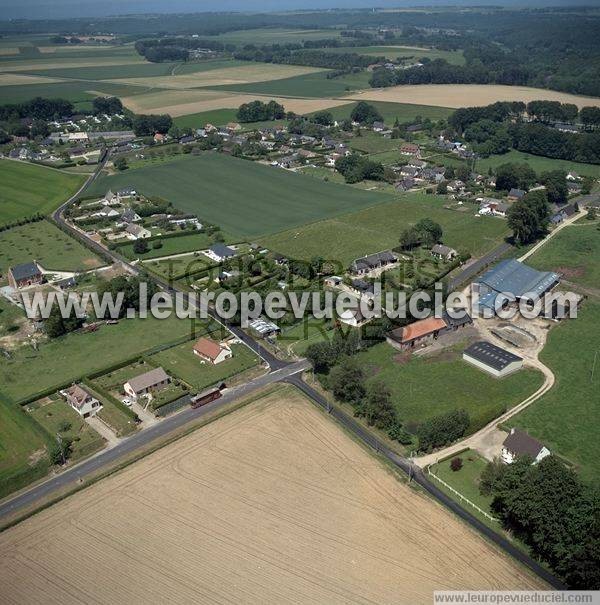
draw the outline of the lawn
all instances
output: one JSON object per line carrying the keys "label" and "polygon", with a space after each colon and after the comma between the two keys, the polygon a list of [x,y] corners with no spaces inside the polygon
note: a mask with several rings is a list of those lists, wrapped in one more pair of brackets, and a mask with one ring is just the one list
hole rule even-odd
{"label": "lawn", "polygon": [[579,311],[577,319],[565,320],[551,331],[540,358],[556,375],[556,384],[548,393],[509,421],[508,425],[522,428],[541,441],[553,452],[565,457],[576,465],[583,480],[600,484],[600,427],[598,405],[600,398],[600,351],[597,328],[600,324],[600,303],[596,300],[588,299]]}
{"label": "lawn", "polygon": [[4,360],[0,367],[0,392],[14,401],[27,398],[38,392],[62,385],[128,358],[139,355],[159,345],[175,341],[189,334],[191,328],[189,320],[180,320],[173,316],[165,320],[159,320],[154,318],[121,320],[117,325],[101,326],[98,331],[90,333],[73,333],[41,344],[37,351],[28,345],[14,351],[10,360]]}
{"label": "lawn", "polygon": [[588,164],[566,160],[554,159],[513,150],[505,154],[490,156],[490,157],[477,160],[475,170],[483,174],[487,174],[489,167],[495,168],[502,164],[510,162],[516,162],[527,163],[532,169],[538,173],[554,170],[574,171],[578,173],[582,176],[591,176],[597,179],[600,178],[600,165]]}
{"label": "lawn", "polygon": [[[84,419],[61,398],[51,401],[45,401],[29,406],[31,415],[47,432],[51,440],[55,440],[57,435],[72,439],[72,453],[70,459],[76,461],[104,448],[105,444],[104,439],[86,423]],[[63,424],[70,424],[70,429],[63,430]]]}
{"label": "lawn", "polygon": [[234,376],[258,364],[259,358],[243,344],[232,345],[233,357],[216,365],[201,362],[200,358],[193,353],[192,348],[195,341],[191,341],[160,352],[150,357],[153,364],[162,366],[166,371],[178,377],[196,389],[201,390]]}
{"label": "lawn", "polygon": [[360,137],[356,136],[348,141],[348,145],[351,149],[365,152],[370,154],[395,150],[398,162],[401,158],[399,151],[402,141],[398,139],[385,138],[382,135],[371,130],[363,130]]}
{"label": "lawn", "polygon": [[0,232],[0,274],[6,274],[8,267],[35,260],[46,270],[77,271],[86,270],[102,265],[100,259],[77,241],[71,238],[47,220],[42,220]]}
{"label": "lawn", "polygon": [[0,160],[0,224],[7,223],[17,220],[30,217],[38,213],[43,214],[49,213],[72,195],[81,186],[85,179],[83,176],[66,173],[58,170],[27,163],[8,160]]}
{"label": "lawn", "polygon": [[[487,465],[487,460],[471,449],[452,457],[432,466],[431,471],[440,478],[486,512],[490,513],[490,507],[492,500],[492,496],[484,496],[479,493],[479,483],[481,474]],[[454,471],[450,468],[450,464],[453,458],[458,458],[462,459],[463,465],[460,470]]]}
{"label": "lawn", "polygon": [[539,249],[527,262],[535,268],[562,273],[567,280],[585,287],[600,288],[600,232],[595,224],[584,219],[574,225],[568,226],[555,235],[551,240]]}
{"label": "lawn", "polygon": [[478,429],[537,390],[542,384],[542,374],[535,370],[525,369],[499,380],[462,361],[462,345],[446,350],[437,355],[426,358],[411,356],[408,362],[397,362],[398,351],[386,343],[381,343],[357,355],[357,360],[367,376],[366,384],[376,381],[383,381],[389,388],[400,419],[405,422],[408,430],[414,430],[417,424],[432,417],[458,409],[464,409],[469,413],[471,421],[470,433]]}
{"label": "lawn", "polygon": [[180,129],[189,128],[195,129],[204,127],[205,124],[209,123],[218,126],[224,125],[237,120],[237,109],[219,109],[215,110],[181,116],[174,118],[174,122]]}
{"label": "lawn", "polygon": [[342,185],[328,183],[288,171],[214,153],[208,152],[197,156],[130,171],[122,174],[100,178],[88,191],[89,195],[102,195],[107,190],[131,185],[147,196],[159,196],[172,202],[175,207],[221,226],[227,232],[242,239],[275,233],[285,229],[326,218],[391,200],[390,196],[372,192],[361,191]]}
{"label": "lawn", "polygon": [[397,201],[325,220],[261,239],[259,244],[288,256],[307,260],[315,256],[321,256],[338,261],[345,267],[355,258],[398,245],[400,235],[402,231],[422,218],[428,217],[440,224],[444,231],[444,243],[457,249],[464,248],[477,257],[502,241],[509,231],[505,221],[490,217],[476,218],[472,210],[457,211],[444,208],[445,199],[420,193],[400,195]]}
{"label": "lawn", "polygon": [[117,251],[129,258],[139,258],[143,260],[155,258],[205,249],[211,245],[212,241],[211,237],[205,233],[198,232],[185,235],[175,237],[167,237],[160,240],[162,243],[162,248],[153,248],[151,241],[149,251],[143,254],[138,254],[133,251],[133,243],[128,243],[118,247]]}

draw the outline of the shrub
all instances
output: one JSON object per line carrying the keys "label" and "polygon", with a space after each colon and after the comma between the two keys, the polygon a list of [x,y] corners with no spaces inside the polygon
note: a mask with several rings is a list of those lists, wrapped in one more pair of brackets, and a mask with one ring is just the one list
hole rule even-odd
{"label": "shrub", "polygon": [[460,470],[463,466],[463,462],[462,458],[458,457],[456,457],[452,459],[450,463],[450,467],[453,472],[456,472]]}

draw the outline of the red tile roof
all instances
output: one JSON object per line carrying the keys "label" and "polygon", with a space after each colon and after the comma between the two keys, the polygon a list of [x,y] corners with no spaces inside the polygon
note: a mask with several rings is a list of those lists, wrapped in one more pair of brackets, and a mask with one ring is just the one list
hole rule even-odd
{"label": "red tile roof", "polygon": [[193,349],[199,354],[212,360],[216,359],[220,353],[222,349],[221,345],[217,342],[208,338],[202,337],[194,344]]}
{"label": "red tile roof", "polygon": [[426,336],[447,327],[443,319],[432,317],[423,319],[403,328],[400,342],[405,343]]}

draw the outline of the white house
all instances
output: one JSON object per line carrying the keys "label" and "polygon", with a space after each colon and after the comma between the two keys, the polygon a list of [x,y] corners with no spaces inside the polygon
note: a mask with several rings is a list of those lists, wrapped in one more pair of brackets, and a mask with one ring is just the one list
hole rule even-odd
{"label": "white house", "polygon": [[131,379],[122,386],[126,394],[135,399],[152,392],[161,390],[167,387],[171,380],[162,367],[158,367],[135,377]]}
{"label": "white house", "polygon": [[61,392],[70,406],[84,418],[95,415],[102,407],[99,401],[95,398],[87,391],[77,384],[73,384],[72,386],[62,391]]}
{"label": "white house", "polygon": [[204,254],[216,262],[222,262],[226,260],[235,256],[236,254],[235,250],[221,243],[216,243],[209,248]]}
{"label": "white house", "polygon": [[125,230],[128,235],[130,239],[145,239],[151,237],[151,232],[143,227],[133,223],[131,223],[126,226]]}
{"label": "white house", "polygon": [[509,464],[513,463],[517,457],[525,455],[529,456],[533,459],[533,463],[536,464],[551,453],[546,447],[537,440],[521,430],[513,427],[503,443],[501,455],[501,459],[504,463]]}

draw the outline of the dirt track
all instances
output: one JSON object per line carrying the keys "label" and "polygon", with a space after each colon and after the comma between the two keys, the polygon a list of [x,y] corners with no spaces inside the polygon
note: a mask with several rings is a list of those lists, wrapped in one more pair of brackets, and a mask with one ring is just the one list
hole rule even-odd
{"label": "dirt track", "polygon": [[471,106],[483,106],[499,101],[519,101],[528,102],[534,100],[548,100],[559,101],[563,103],[573,103],[579,107],[588,106],[600,106],[600,99],[593,97],[588,97],[555,91],[528,87],[497,85],[469,85],[451,84],[437,85],[410,85],[398,86],[380,89],[369,89],[348,95],[348,99],[393,102],[455,108]]}
{"label": "dirt track", "polygon": [[541,588],[542,583],[505,557],[431,501],[413,492],[295,391],[279,392],[201,429],[119,473],[45,511],[0,535],[0,600],[4,603],[113,603],[180,602],[241,603],[430,603],[433,588],[528,589]]}

